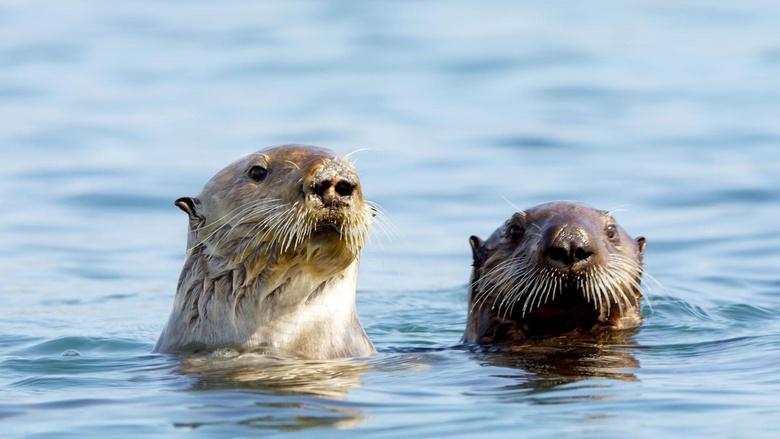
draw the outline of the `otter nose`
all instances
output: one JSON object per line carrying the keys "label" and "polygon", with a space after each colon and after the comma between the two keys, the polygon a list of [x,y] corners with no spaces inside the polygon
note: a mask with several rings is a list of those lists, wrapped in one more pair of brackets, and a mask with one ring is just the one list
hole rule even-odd
{"label": "otter nose", "polygon": [[548,248],[546,253],[548,258],[554,261],[568,265],[570,265],[590,258],[593,252],[585,248],[575,245],[571,245],[567,247],[562,247],[556,246]]}
{"label": "otter nose", "polygon": [[578,230],[564,229],[562,232],[557,234],[553,239],[549,241],[544,252],[546,256],[554,265],[570,267],[578,263],[590,259],[594,252],[593,248],[582,231]]}
{"label": "otter nose", "polygon": [[316,184],[312,189],[313,193],[318,196],[324,205],[331,206],[347,203],[349,199],[353,194],[357,185],[349,180],[342,178],[336,178],[332,179],[326,179]]}

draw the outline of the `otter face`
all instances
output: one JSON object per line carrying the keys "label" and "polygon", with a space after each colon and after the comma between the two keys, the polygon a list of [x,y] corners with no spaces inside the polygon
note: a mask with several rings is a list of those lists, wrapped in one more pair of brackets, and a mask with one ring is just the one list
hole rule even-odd
{"label": "otter face", "polygon": [[250,257],[279,258],[286,254],[299,254],[306,252],[308,259],[326,258],[336,265],[333,269],[342,269],[357,257],[365,240],[373,213],[372,209],[364,200],[359,179],[353,165],[326,149],[311,146],[285,145],[264,150],[247,156],[233,163],[215,175],[196,198],[181,198],[175,203],[190,216],[190,249],[201,246],[211,260],[240,264]]}
{"label": "otter face", "polygon": [[573,203],[556,202],[541,205],[514,215],[485,242],[476,237],[471,238],[474,261],[473,280],[471,296],[470,327],[479,316],[509,321],[515,325],[515,332],[527,336],[537,334],[560,333],[602,325],[617,327],[633,327],[639,324],[639,303],[645,244],[645,238],[632,239],[608,212]]}

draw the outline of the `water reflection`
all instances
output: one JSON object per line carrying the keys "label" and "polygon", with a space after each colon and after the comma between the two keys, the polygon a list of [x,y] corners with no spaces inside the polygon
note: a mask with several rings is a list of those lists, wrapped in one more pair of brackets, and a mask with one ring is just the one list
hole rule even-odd
{"label": "water reflection", "polygon": [[[175,428],[190,429],[212,428],[222,426],[231,426],[248,427],[261,430],[286,431],[300,431],[318,428],[331,428],[344,429],[353,428],[364,420],[360,410],[340,407],[330,407],[321,404],[315,405],[299,402],[278,403],[274,402],[257,402],[253,408],[256,414],[229,421],[224,420],[229,416],[221,415],[220,420],[210,421],[180,422],[173,423]],[[209,410],[218,412],[220,407],[212,405]],[[224,407],[226,411],[230,411],[230,407]]]}
{"label": "water reflection", "polygon": [[283,395],[301,394],[334,399],[343,399],[349,391],[361,384],[361,375],[370,367],[355,360],[329,360],[315,361],[253,353],[240,353],[222,350],[212,353],[182,358],[181,372],[197,376],[197,381],[193,388],[204,390],[227,389],[236,388]]}
{"label": "water reflection", "polygon": [[634,354],[636,343],[633,337],[637,331],[627,331],[602,333],[594,335],[568,335],[542,339],[506,349],[493,349],[473,353],[474,358],[483,365],[505,368],[523,370],[521,387],[533,391],[547,390],[566,384],[589,379],[598,378],[626,381],[638,381],[635,371],[641,366]]}
{"label": "water reflection", "polygon": [[[213,401],[203,409],[216,416],[215,421],[201,420],[194,422],[178,422],[174,425],[179,428],[192,428],[211,427],[228,424],[254,428],[287,431],[294,431],[325,427],[338,428],[353,428],[364,421],[363,411],[339,402],[345,399],[349,391],[361,385],[361,376],[370,367],[355,360],[337,360],[315,361],[275,356],[264,353],[240,353],[228,350],[222,350],[213,353],[188,356],[181,359],[181,371],[195,378],[192,389],[198,391],[218,392],[239,390],[254,400],[248,406],[236,407],[234,397]],[[217,415],[221,410],[230,414],[228,421],[224,415]],[[234,391],[227,395],[235,395]]]}

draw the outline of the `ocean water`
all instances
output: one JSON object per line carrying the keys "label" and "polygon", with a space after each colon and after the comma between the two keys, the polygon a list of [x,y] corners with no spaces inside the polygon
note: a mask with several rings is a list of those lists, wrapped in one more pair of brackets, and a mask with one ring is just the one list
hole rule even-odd
{"label": "ocean water", "polygon": [[[97,436],[460,437],[780,437],[780,6],[768,1],[417,2],[69,1],[6,0],[0,3],[0,430],[3,437]],[[368,198],[380,204],[397,231],[390,239],[378,232],[363,254],[358,293],[359,315],[380,352],[366,361],[293,362],[250,355],[183,359],[151,352],[169,312],[184,254],[186,219],[171,203],[177,197],[197,194],[210,175],[239,156],[272,145],[291,142],[323,145],[355,156]],[[468,235],[486,236],[515,210],[555,199],[579,200],[612,211],[630,234],[647,236],[648,299],[643,327],[633,336],[615,343],[574,345],[563,340],[543,349],[512,355],[482,353],[458,346],[465,322],[470,257]]]}

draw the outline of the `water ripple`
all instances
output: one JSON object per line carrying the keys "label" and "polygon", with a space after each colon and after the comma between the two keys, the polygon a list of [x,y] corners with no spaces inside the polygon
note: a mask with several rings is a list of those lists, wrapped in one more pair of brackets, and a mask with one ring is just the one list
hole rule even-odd
{"label": "water ripple", "polygon": [[[4,437],[71,436],[202,436],[411,437],[626,437],[777,437],[780,384],[780,209],[780,74],[780,8],[765,0],[733,2],[393,2],[309,2],[304,9],[287,2],[117,2],[49,2],[26,0],[0,3],[0,195],[0,414]],[[368,359],[317,362],[224,351],[210,356],[181,357],[151,353],[171,306],[186,242],[186,220],[171,204],[178,196],[197,193],[220,166],[266,145],[288,142],[323,144],[343,154],[363,147],[371,151],[355,156],[367,196],[383,205],[401,235],[369,248],[362,257],[358,301],[361,321],[380,352]],[[511,352],[459,345],[466,319],[470,235],[487,236],[516,209],[502,197],[523,208],[552,199],[578,199],[606,209],[629,206],[615,214],[629,232],[648,236],[647,269],[666,286],[651,286],[640,329],[593,340],[570,337],[525,345]]]}

